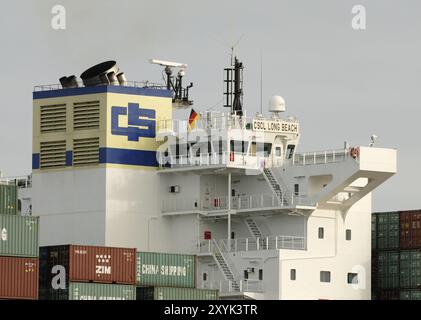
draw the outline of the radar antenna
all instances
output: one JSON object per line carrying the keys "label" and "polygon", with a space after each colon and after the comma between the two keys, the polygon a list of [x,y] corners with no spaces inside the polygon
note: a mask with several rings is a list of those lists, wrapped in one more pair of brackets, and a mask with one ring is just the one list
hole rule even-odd
{"label": "radar antenna", "polygon": [[[189,89],[193,87],[193,83],[192,82],[187,86],[183,88],[182,80],[185,75],[185,71],[187,67],[187,64],[175,62],[161,60],[155,59],[150,59],[149,62],[155,64],[165,67],[164,70],[167,77],[166,80],[166,84],[167,90],[173,91],[173,106],[177,107],[186,108],[192,105],[193,101],[189,100]],[[172,76],[174,67],[179,69],[176,77]]]}

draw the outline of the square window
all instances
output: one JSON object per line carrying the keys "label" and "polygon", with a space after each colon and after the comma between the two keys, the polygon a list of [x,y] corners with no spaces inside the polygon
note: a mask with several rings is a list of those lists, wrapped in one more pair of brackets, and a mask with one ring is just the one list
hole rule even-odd
{"label": "square window", "polygon": [[318,230],[318,238],[320,239],[324,239],[324,229],[323,227],[319,227]]}
{"label": "square window", "polygon": [[290,272],[290,279],[292,280],[296,280],[296,269],[291,269]]}
{"label": "square window", "polygon": [[328,283],[331,282],[331,272],[329,271],[320,271],[320,282],[324,282]]}
{"label": "square window", "polygon": [[346,240],[349,241],[351,240],[351,229],[347,229],[346,232]]}
{"label": "square window", "polygon": [[347,283],[350,284],[358,284],[358,274],[356,273],[348,273],[347,278]]}

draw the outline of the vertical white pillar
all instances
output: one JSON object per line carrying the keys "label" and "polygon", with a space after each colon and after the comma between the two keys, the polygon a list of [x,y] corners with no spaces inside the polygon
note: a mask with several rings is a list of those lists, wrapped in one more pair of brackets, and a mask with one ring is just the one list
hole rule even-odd
{"label": "vertical white pillar", "polygon": [[228,224],[227,229],[228,235],[227,240],[228,238],[228,251],[231,251],[231,172],[229,172],[228,175],[228,199],[227,203],[228,217]]}

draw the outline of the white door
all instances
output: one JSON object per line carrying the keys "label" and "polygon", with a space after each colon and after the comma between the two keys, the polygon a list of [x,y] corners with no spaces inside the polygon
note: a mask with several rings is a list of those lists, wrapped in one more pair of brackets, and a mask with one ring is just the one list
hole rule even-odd
{"label": "white door", "polygon": [[282,165],[282,160],[283,148],[282,141],[280,137],[276,137],[273,144],[272,153],[272,166],[273,166],[277,167]]}

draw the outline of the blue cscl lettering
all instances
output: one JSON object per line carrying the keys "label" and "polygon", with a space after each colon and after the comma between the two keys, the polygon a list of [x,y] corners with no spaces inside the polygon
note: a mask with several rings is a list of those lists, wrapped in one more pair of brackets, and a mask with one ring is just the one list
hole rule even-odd
{"label": "blue cscl lettering", "polygon": [[[155,110],[151,109],[143,109],[139,107],[139,104],[135,103],[129,103],[127,109],[126,107],[114,106],[112,108],[111,130],[113,135],[118,135],[127,136],[129,141],[139,141],[139,137],[155,138],[155,131],[156,127],[155,118]],[[128,127],[119,127],[119,116],[128,116]]]}

